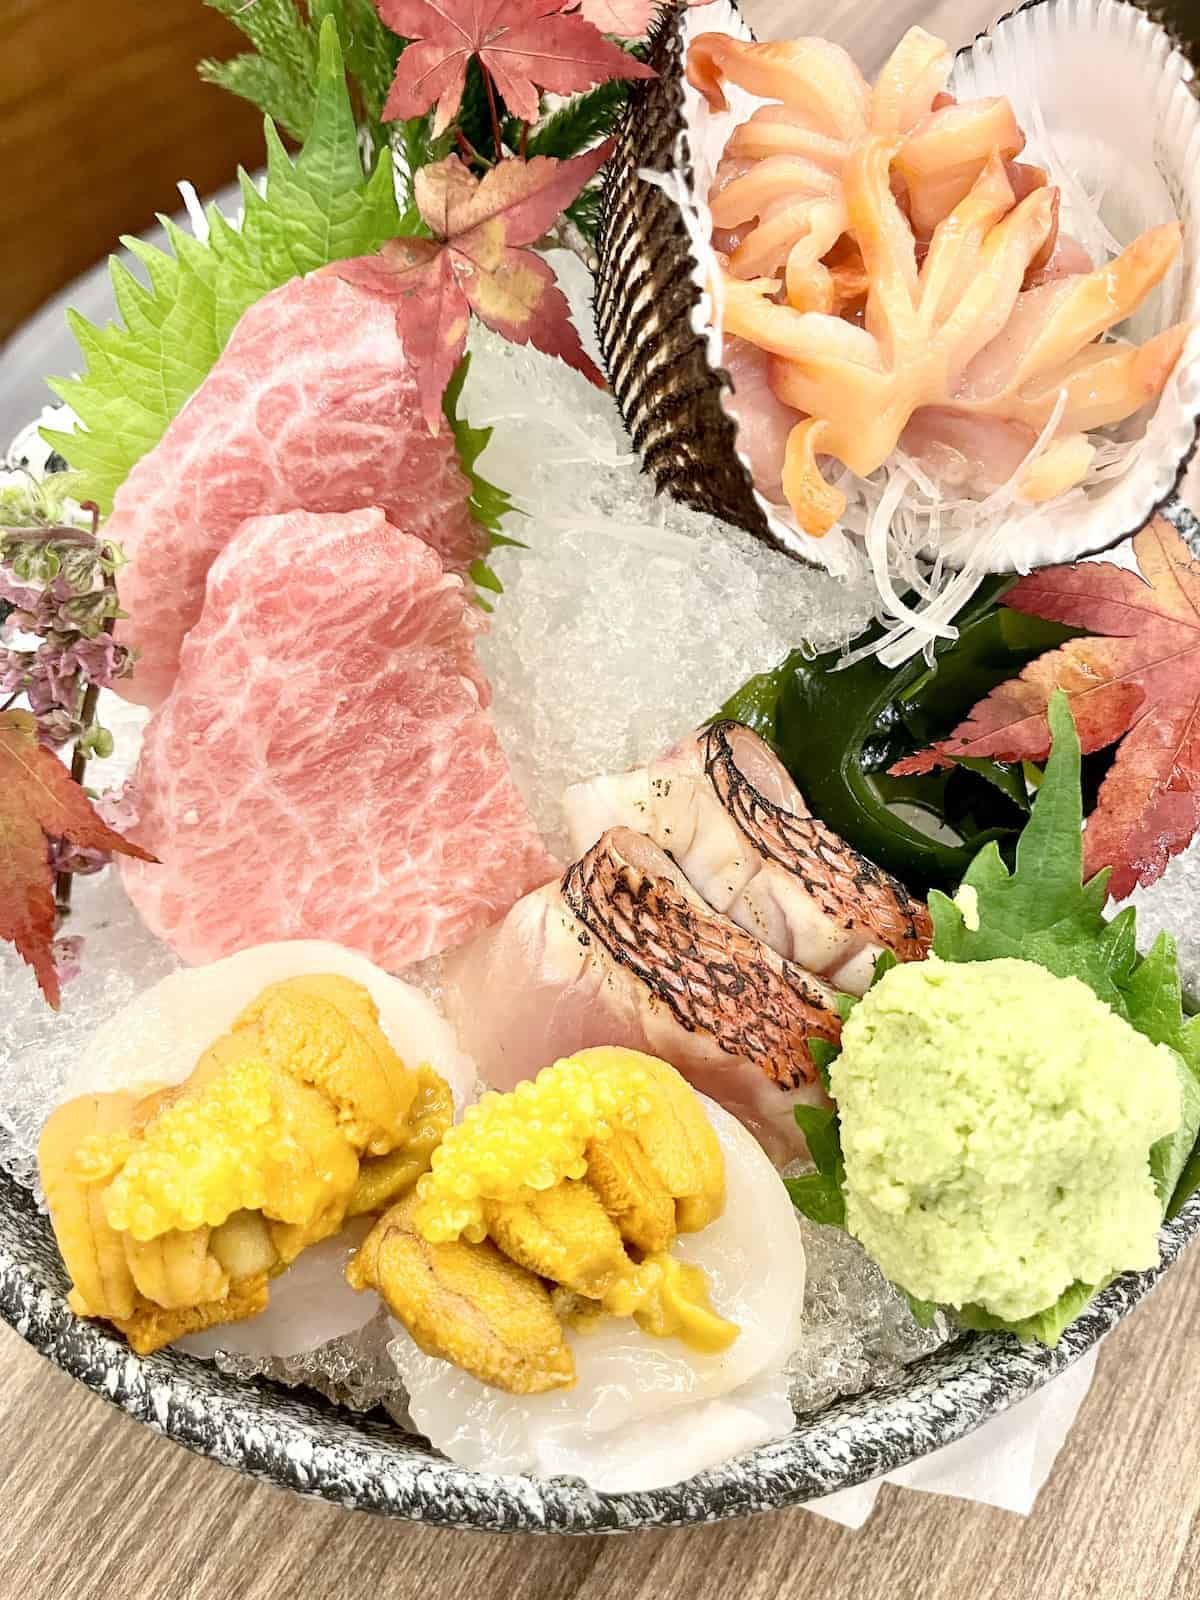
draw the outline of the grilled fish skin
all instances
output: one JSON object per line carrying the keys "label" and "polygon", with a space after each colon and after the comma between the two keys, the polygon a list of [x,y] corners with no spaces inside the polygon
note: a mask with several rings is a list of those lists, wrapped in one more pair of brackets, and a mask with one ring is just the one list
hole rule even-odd
{"label": "grilled fish skin", "polygon": [[870,983],[878,955],[887,948],[901,961],[924,959],[932,931],[926,907],[896,880],[864,857],[809,812],[802,795],[780,762],[748,727],[722,720],[680,744],[662,760],[632,772],[595,778],[572,786],[564,797],[572,848],[582,852],[607,828],[627,825],[643,832],[672,857],[699,894],[713,907],[786,958],[845,991],[861,995]]}
{"label": "grilled fish skin", "polygon": [[663,850],[630,828],[616,828],[604,834],[562,878],[518,902],[502,923],[448,959],[443,983],[447,1010],[490,1085],[507,1089],[562,1056],[602,1043],[640,1049],[671,1062],[698,1089],[734,1112],[780,1165],[806,1152],[791,1112],[795,1102],[828,1104],[809,1044],[815,1037],[835,1043],[842,1027],[833,989],[785,959],[707,904]]}

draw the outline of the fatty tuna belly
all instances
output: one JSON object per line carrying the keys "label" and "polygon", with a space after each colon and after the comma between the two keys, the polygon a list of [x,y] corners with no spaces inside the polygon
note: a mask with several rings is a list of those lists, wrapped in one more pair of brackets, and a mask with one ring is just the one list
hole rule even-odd
{"label": "fatty tuna belly", "polygon": [[149,926],[189,962],[209,962],[250,945],[282,939],[321,938],[342,942],[393,971],[468,939],[556,870],[516,789],[485,708],[490,691],[473,652],[481,615],[429,546],[392,526],[378,509],[331,516],[303,514],[250,519],[237,530],[211,568],[203,613],[184,643],[176,686],[147,729],[136,778],[142,814],[139,836],[162,864],[123,876],[131,897]]}
{"label": "fatty tuna belly", "polygon": [[134,468],[118,492],[105,531],[127,558],[117,580],[125,618],[118,625],[118,638],[139,650],[134,676],[116,687],[127,699],[153,708],[161,704],[176,677],[183,638],[200,617],[209,567],[245,519],[284,512],[343,513],[365,506],[381,507],[393,525],[431,545],[452,571],[463,572],[482,551],[481,532],[468,510],[469,491],[449,429],[431,436],[421,412],[413,369],[396,331],[394,316],[379,299],[339,278],[336,264],[276,289],[246,309],[215,366],[155,447]]}

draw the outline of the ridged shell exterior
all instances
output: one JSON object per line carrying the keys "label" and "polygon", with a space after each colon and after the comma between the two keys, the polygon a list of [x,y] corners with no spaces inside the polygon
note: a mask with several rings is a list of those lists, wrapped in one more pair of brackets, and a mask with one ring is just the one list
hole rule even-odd
{"label": "ridged shell exterior", "polygon": [[610,383],[634,443],[659,490],[774,543],[749,475],[736,454],[736,425],[723,408],[720,396],[730,383],[723,371],[710,365],[705,337],[696,330],[702,292],[693,280],[690,242],[678,206],[663,190],[639,177],[640,170],[667,171],[681,162],[689,184],[691,175],[683,106],[684,14],[666,11],[651,34],[649,61],[659,76],[634,84],[611,159],[597,238],[596,316],[598,335]]}
{"label": "ridged shell exterior", "polygon": [[[696,32],[718,28],[749,38],[750,31],[728,0],[689,12],[667,11],[654,35],[652,60],[660,79],[635,86],[610,168],[598,248],[597,303],[601,346],[622,415],[658,488],[834,571],[847,570],[843,533],[810,540],[757,494],[736,448],[736,426],[720,404],[729,380],[714,356],[697,259],[675,200],[638,173],[676,171],[691,185],[695,130],[689,127],[683,73],[686,42]],[[1078,160],[1086,180],[1105,189],[1105,220],[1121,242],[1174,214],[1185,224],[1183,259],[1133,324],[1139,341],[1176,320],[1200,320],[1200,120],[1190,63],[1165,28],[1131,0],[1030,0],[958,55],[950,87],[962,97],[1007,94],[1029,133],[1031,159],[1042,157],[1030,107],[1036,97],[1070,167]],[[1156,508],[1171,500],[1195,448],[1200,405],[1200,333],[1194,333],[1149,421],[1135,467],[1065,503],[1012,515],[995,568],[1027,570],[1105,548],[1141,527]]]}

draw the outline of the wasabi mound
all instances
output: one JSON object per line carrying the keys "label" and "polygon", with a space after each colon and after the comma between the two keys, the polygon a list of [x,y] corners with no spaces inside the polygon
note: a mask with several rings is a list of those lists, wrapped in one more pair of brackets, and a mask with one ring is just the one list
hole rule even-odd
{"label": "wasabi mound", "polygon": [[1154,1265],[1163,1207],[1148,1162],[1151,1146],[1181,1123],[1181,1090],[1175,1053],[1138,1033],[1075,978],[1058,978],[1037,965],[1015,958],[954,965],[933,959],[891,969],[854,1009],[845,1027],[842,1053],[831,1067],[832,1087],[841,1119],[847,1225],[890,1279],[921,1299],[952,1306],[979,1305],[994,1316],[1014,1321],[1045,1309],[1076,1281],[1097,1285],[1120,1271]]}

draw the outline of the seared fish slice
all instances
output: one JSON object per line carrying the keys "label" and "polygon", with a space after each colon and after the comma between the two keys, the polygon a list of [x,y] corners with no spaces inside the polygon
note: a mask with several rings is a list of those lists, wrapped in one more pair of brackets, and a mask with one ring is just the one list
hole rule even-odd
{"label": "seared fish slice", "polygon": [[797,1101],[828,1105],[809,1045],[814,1037],[836,1043],[842,1028],[834,990],[766,947],[706,903],[662,850],[629,828],[607,832],[562,878],[518,902],[499,925],[447,959],[444,994],[451,1018],[489,1085],[506,1090],[562,1056],[600,1043],[641,1049],[671,1062],[699,1089],[738,1116],[780,1165],[806,1150],[790,1110]]}
{"label": "seared fish slice", "polygon": [[573,851],[584,851],[606,828],[624,826],[639,829],[670,855],[705,901],[786,958],[847,992],[862,994],[870,983],[877,955],[887,948],[901,961],[923,959],[932,931],[926,907],[891,876],[865,858],[809,812],[802,795],[781,763],[751,730],[725,720],[687,740],[659,762],[631,772],[588,780],[568,788],[565,804]]}

